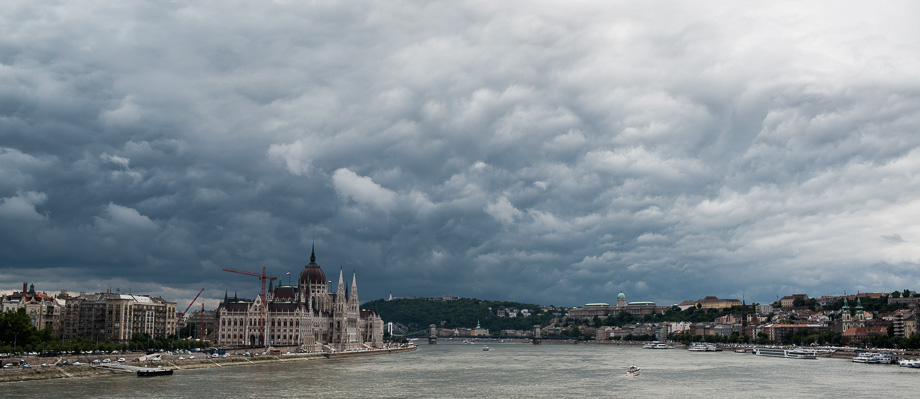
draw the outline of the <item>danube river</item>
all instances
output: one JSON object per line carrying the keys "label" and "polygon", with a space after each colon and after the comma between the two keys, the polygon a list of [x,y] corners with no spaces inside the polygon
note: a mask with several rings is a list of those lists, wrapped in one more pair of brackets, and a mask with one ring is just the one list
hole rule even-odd
{"label": "danube river", "polygon": [[[920,383],[920,369],[909,369],[891,365],[866,365],[840,359],[820,358],[816,360],[769,358],[731,352],[689,352],[684,349],[650,350],[635,346],[550,344],[536,346],[522,343],[490,343],[491,351],[482,351],[482,346],[441,341],[436,345],[423,344],[415,352],[328,360],[323,359],[178,371],[172,376],[140,378],[131,375],[33,381],[0,385],[0,398],[47,397],[86,398],[112,397],[169,398],[362,398],[377,397],[400,398],[553,398],[561,397],[702,398],[737,396],[752,397],[912,397]],[[640,376],[627,376],[626,369],[632,363],[642,368]]]}

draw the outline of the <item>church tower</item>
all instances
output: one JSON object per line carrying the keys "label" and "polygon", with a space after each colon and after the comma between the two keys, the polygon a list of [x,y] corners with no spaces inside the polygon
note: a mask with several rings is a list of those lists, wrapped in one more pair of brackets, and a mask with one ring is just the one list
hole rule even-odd
{"label": "church tower", "polygon": [[844,332],[853,326],[852,316],[850,312],[850,308],[848,302],[846,298],[844,298],[844,303],[841,309],[842,329]]}
{"label": "church tower", "polygon": [[857,327],[864,327],[866,319],[865,318],[865,313],[863,308],[861,304],[861,299],[857,296],[857,305],[855,308],[855,322]]}

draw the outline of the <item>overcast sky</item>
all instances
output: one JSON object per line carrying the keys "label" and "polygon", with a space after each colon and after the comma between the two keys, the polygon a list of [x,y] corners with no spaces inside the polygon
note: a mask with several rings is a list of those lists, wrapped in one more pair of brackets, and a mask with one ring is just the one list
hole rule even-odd
{"label": "overcast sky", "polygon": [[161,296],[184,307],[201,288],[208,309],[228,293],[253,298],[259,289],[256,278],[220,271],[225,267],[296,276],[307,262],[315,239],[317,261],[331,280],[357,273],[360,299],[446,295],[568,306],[614,301],[620,291],[630,300],[671,304],[711,295],[762,302],[801,292],[814,296],[920,288],[920,7],[917,2],[453,1],[85,1],[43,2],[11,0],[0,4],[0,290],[33,283],[39,291],[120,291]]}

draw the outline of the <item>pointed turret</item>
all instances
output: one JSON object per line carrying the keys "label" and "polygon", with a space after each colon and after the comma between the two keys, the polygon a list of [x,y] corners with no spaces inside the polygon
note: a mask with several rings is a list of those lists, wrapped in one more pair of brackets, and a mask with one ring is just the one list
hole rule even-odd
{"label": "pointed turret", "polygon": [[350,305],[352,311],[357,311],[359,307],[359,303],[357,291],[356,278],[356,273],[357,272],[353,271],[353,276],[350,291],[349,301]]}
{"label": "pointed turret", "polygon": [[351,286],[351,293],[350,297],[354,299],[355,300],[357,300],[358,295],[357,295],[356,274],[357,273],[353,271],[353,276]]}

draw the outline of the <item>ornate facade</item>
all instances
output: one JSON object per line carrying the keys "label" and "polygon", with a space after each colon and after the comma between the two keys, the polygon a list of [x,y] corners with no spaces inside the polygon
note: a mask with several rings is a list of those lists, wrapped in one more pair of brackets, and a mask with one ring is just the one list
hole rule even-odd
{"label": "ornate facade", "polygon": [[615,317],[624,312],[636,316],[641,316],[664,312],[668,308],[659,306],[652,302],[633,302],[627,303],[625,294],[620,292],[617,297],[616,306],[612,306],[606,303],[591,303],[579,308],[574,308],[568,312],[567,317],[577,319],[591,319],[596,316],[600,318]]}
{"label": "ornate facade", "polygon": [[[340,269],[337,291],[329,292],[326,276],[316,261],[314,250],[308,263],[301,272],[296,286],[270,286],[265,297],[259,296],[254,300],[226,299],[217,308],[217,344],[223,346],[295,346],[305,351],[352,350],[366,348],[378,348],[383,346],[383,322],[375,312],[360,310],[355,275],[353,274],[350,289],[346,290],[342,272]],[[261,330],[262,306],[265,306],[264,337]]]}
{"label": "ornate facade", "polygon": [[21,307],[25,308],[35,327],[39,330],[50,327],[54,335],[62,339],[71,339],[79,337],[97,341],[128,342],[137,334],[145,333],[154,338],[166,338],[176,333],[176,303],[167,301],[162,298],[143,295],[124,294],[111,292],[88,294],[84,293],[74,296],[63,291],[54,297],[44,293],[37,293],[33,285],[27,290],[24,282],[23,290],[0,298],[0,310],[4,311]]}

